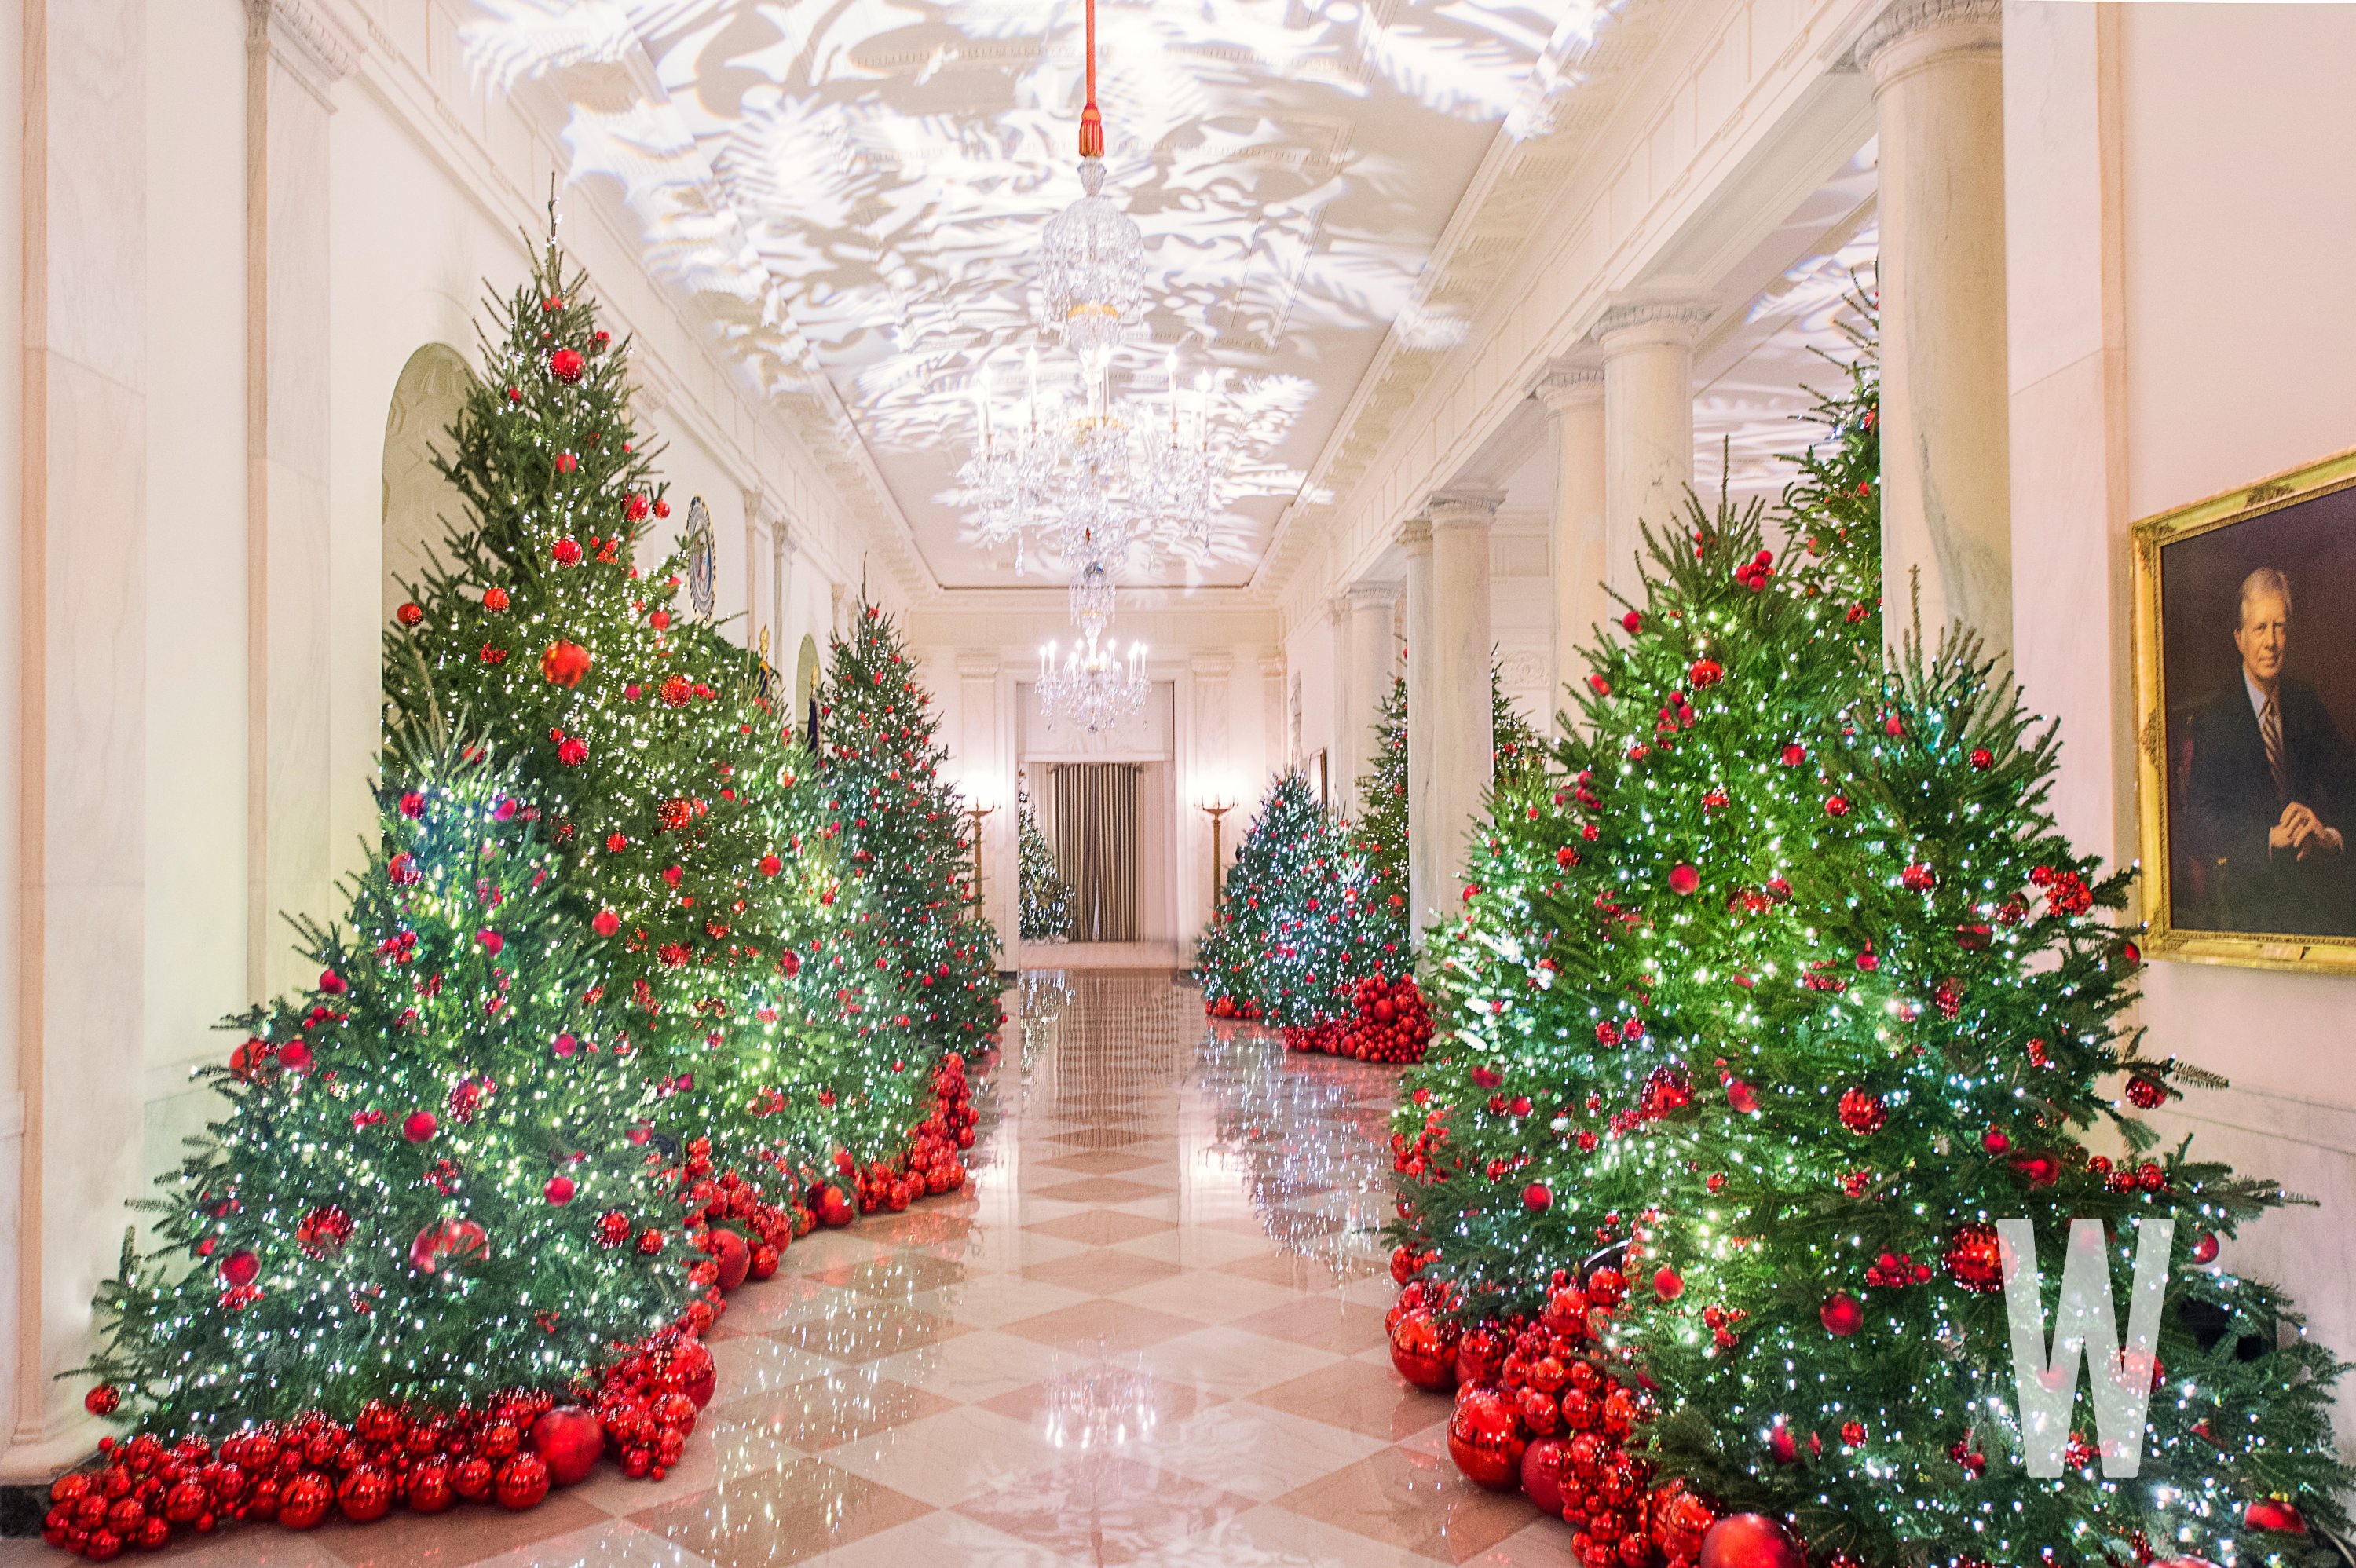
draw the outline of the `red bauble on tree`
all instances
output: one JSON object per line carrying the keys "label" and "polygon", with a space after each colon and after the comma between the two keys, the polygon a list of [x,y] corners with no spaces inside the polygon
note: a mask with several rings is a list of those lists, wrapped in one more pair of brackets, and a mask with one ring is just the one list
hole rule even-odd
{"label": "red bauble on tree", "polygon": [[2002,1245],[1994,1225],[1974,1222],[1957,1227],[1943,1257],[1950,1274],[1965,1290],[1987,1294],[2002,1288]]}
{"label": "red bauble on tree", "polygon": [[1783,1524],[1760,1514],[1737,1514],[1717,1521],[1702,1539],[1697,1568],[1809,1568],[1806,1552]]}

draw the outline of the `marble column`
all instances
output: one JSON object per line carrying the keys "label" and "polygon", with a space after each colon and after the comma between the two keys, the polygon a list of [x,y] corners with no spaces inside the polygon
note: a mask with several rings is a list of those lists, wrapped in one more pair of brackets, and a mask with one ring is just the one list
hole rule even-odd
{"label": "marble column", "polygon": [[329,126],[334,85],[355,68],[356,51],[348,39],[307,0],[247,0],[248,603],[249,981],[257,995],[272,994],[310,976],[311,967],[287,942],[284,914],[331,915],[337,858],[332,804],[340,789],[365,787],[365,773],[340,779],[330,740],[331,667],[320,655],[331,643],[329,578]]}
{"label": "marble column", "polygon": [[1893,641],[1911,623],[1917,581],[1922,628],[1933,636],[1958,618],[1985,636],[1993,654],[2010,650],[2011,597],[2001,7],[1998,0],[1899,0],[1869,27],[1856,51],[1873,85],[1878,113],[1885,632]]}
{"label": "marble column", "polygon": [[0,1087],[0,1113],[22,1123],[20,1138],[0,1142],[17,1155],[9,1290],[5,1439],[0,1482],[41,1482],[87,1454],[99,1433],[80,1404],[85,1383],[56,1379],[91,1352],[93,1292],[115,1267],[127,1200],[143,1192],[143,977],[147,966],[147,6],[144,0],[24,0],[21,509],[13,832],[15,1094]]}
{"label": "marble column", "polygon": [[1438,667],[1433,620],[1433,530],[1429,517],[1409,518],[1399,529],[1398,541],[1405,560],[1408,751],[1408,832],[1409,903],[1412,925],[1419,930],[1425,923],[1435,889],[1442,879],[1436,851],[1440,842],[1433,814],[1436,803],[1430,780],[1434,747],[1423,737],[1431,722],[1437,699],[1433,678]]}
{"label": "marble column", "polygon": [[1429,504],[1432,538],[1432,720],[1417,739],[1429,736],[1434,881],[1424,918],[1440,918],[1452,912],[1477,825],[1484,819],[1494,765],[1490,533],[1502,494],[1492,491],[1458,490],[1437,493]]}
{"label": "marble column", "polygon": [[1563,688],[1582,677],[1578,649],[1606,615],[1604,523],[1605,492],[1605,379],[1601,367],[1580,365],[1551,369],[1534,390],[1551,416],[1557,462],[1549,535],[1551,611],[1548,698],[1543,716],[1551,722],[1571,704]]}
{"label": "marble column", "polygon": [[[1602,351],[1604,376],[1603,559],[1605,585],[1609,592],[1633,603],[1639,593],[1644,530],[1682,532],[1693,473],[1692,360],[1695,336],[1712,311],[1704,301],[1628,301],[1607,309],[1592,332]],[[1601,600],[1601,618],[1614,620],[1622,613],[1617,601]]]}
{"label": "marble column", "polygon": [[1376,748],[1375,727],[1398,667],[1395,625],[1400,589],[1397,582],[1362,582],[1352,585],[1344,594],[1349,609],[1349,653],[1344,693],[1346,703],[1340,724],[1342,764],[1335,778],[1341,799],[1356,811],[1356,780],[1371,767]]}

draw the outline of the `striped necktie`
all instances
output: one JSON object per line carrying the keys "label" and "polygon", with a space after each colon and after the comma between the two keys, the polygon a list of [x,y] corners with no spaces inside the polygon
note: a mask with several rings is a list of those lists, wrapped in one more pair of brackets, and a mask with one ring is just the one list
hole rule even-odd
{"label": "striped necktie", "polygon": [[2277,697],[2270,693],[2260,719],[2261,733],[2269,769],[2279,797],[2286,799],[2288,795],[2285,765],[2283,735]]}

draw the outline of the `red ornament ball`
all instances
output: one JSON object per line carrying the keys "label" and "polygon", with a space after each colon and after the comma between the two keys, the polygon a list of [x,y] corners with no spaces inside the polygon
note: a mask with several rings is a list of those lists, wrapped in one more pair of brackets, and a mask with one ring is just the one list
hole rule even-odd
{"label": "red ornament ball", "polygon": [[495,613],[504,612],[509,608],[510,601],[509,593],[502,588],[495,585],[486,590],[481,603],[486,611]]}
{"label": "red ornament ball", "polygon": [[1951,1275],[1964,1289],[1976,1293],[1991,1293],[2002,1287],[2002,1250],[1999,1236],[1992,1225],[1975,1222],[1959,1226],[1952,1237],[1943,1258]]}
{"label": "red ornament ball", "polygon": [[745,1238],[737,1232],[728,1229],[716,1229],[711,1232],[711,1243],[707,1249],[718,1266],[717,1285],[723,1292],[733,1292],[744,1283],[751,1266],[751,1248]]}
{"label": "red ornament ball", "polygon": [[438,1127],[438,1119],[431,1111],[419,1110],[409,1115],[403,1121],[402,1127],[404,1138],[412,1144],[421,1144],[434,1138]]}
{"label": "red ornament ball", "polygon": [[393,1499],[394,1487],[383,1472],[369,1465],[360,1465],[347,1473],[337,1489],[337,1502],[344,1516],[357,1523],[369,1522],[382,1517],[389,1509]]}
{"label": "red ornament ball", "polygon": [[594,661],[587,648],[571,641],[559,640],[549,645],[542,654],[541,663],[544,677],[552,683],[570,688],[577,687]]}
{"label": "red ornament ball", "polygon": [[92,1415],[103,1417],[112,1415],[120,1407],[121,1398],[120,1391],[112,1384],[101,1384],[91,1389],[86,1393],[84,1402],[86,1410]]}
{"label": "red ornament ball", "polygon": [[422,606],[412,602],[406,602],[396,609],[396,621],[404,627],[415,627],[424,620],[424,612]]}
{"label": "red ornament ball", "polygon": [[315,1527],[323,1521],[336,1499],[336,1487],[326,1476],[317,1471],[305,1470],[285,1484],[280,1493],[277,1520],[284,1528],[299,1531]]}
{"label": "red ornament ball", "polygon": [[1390,1332],[1390,1356],[1395,1368],[1409,1384],[1430,1391],[1445,1391],[1455,1383],[1455,1362],[1453,1337],[1428,1309],[1417,1308],[1402,1315]]}
{"label": "red ornament ball", "polygon": [[461,1460],[451,1471],[450,1488],[460,1498],[470,1499],[481,1498],[490,1491],[494,1478],[493,1467],[489,1460],[479,1456],[470,1456]]}
{"label": "red ornament ball", "polygon": [[1987,747],[1976,748],[1970,753],[1970,766],[1976,771],[1985,771],[1992,767],[1994,761],[1993,753]]}
{"label": "red ornament ball", "polygon": [[1656,1296],[1663,1301],[1676,1300],[1683,1293],[1685,1286],[1683,1279],[1671,1267],[1664,1265],[1655,1275],[1653,1283]]}
{"label": "red ornament ball", "polygon": [[776,1245],[766,1242],[753,1247],[747,1277],[755,1281],[763,1281],[773,1277],[781,1261],[781,1251]]}
{"label": "red ornament ball", "polygon": [[1523,1196],[1526,1208],[1534,1213],[1543,1212],[1549,1209],[1553,1200],[1550,1189],[1543,1183],[1533,1182],[1526,1187]]}
{"label": "red ornament ball", "polygon": [[1777,1521],[1759,1514],[1737,1514],[1717,1521],[1704,1536],[1696,1568],[1807,1568],[1807,1553],[1786,1528]]}
{"label": "red ornament ball", "polygon": [[2168,1091],[2163,1082],[2157,1078],[2138,1073],[2129,1077],[2126,1086],[2126,1096],[2135,1107],[2147,1110],[2155,1109],[2165,1104],[2168,1097]]}
{"label": "red ornament ball", "polygon": [[561,1175],[551,1178],[542,1189],[545,1200],[550,1205],[560,1206],[571,1203],[576,1190],[574,1182],[569,1178]]}
{"label": "red ornament ball", "polygon": [[2308,1531],[2301,1512],[2286,1499],[2271,1498],[2251,1502],[2244,1511],[2244,1524],[2247,1529],[2304,1536]]}
{"label": "red ornament ball", "polygon": [[1855,1296],[1846,1292],[1837,1292],[1826,1298],[1820,1308],[1820,1320],[1827,1332],[1837,1337],[1846,1338],[1858,1332],[1864,1321],[1862,1307]]}
{"label": "red ornament ball", "polygon": [[1490,1490],[1510,1490],[1519,1484],[1526,1443],[1518,1418],[1499,1390],[1473,1384],[1461,1389],[1447,1429],[1449,1454],[1467,1478]]}
{"label": "red ornament ball", "polygon": [[585,369],[585,359],[578,351],[569,348],[558,348],[550,353],[547,359],[547,368],[551,376],[568,386],[581,381]]}
{"label": "red ornament ball", "polygon": [[1562,1438],[1541,1437],[1527,1444],[1521,1464],[1521,1486],[1533,1503],[1546,1514],[1560,1516],[1564,1503],[1564,1473],[1569,1462],[1568,1445]]}
{"label": "red ornament ball", "polygon": [[1681,896],[1688,896],[1697,890],[1700,880],[1697,869],[1689,864],[1680,863],[1672,869],[1668,877],[1668,884],[1672,892]]}
{"label": "red ornament ball", "polygon": [[406,1489],[407,1501],[412,1511],[423,1514],[434,1514],[447,1509],[455,1500],[450,1466],[437,1457],[413,1466],[409,1473]]}
{"label": "red ornament ball", "polygon": [[572,1486],[588,1477],[605,1449],[605,1423],[593,1412],[575,1405],[556,1406],[537,1418],[530,1430],[530,1445],[545,1466],[548,1480],[555,1486]]}
{"label": "red ornament ball", "polygon": [[2220,1253],[2220,1244],[2217,1236],[2212,1232],[2202,1232],[2194,1243],[2190,1253],[2191,1261],[2197,1265],[2204,1266],[2215,1261]]}
{"label": "red ornament ball", "polygon": [[620,930],[620,921],[616,912],[607,908],[600,912],[593,920],[592,923],[594,931],[601,937],[611,937]]}
{"label": "red ornament ball", "polygon": [[502,1508],[520,1511],[538,1506],[546,1497],[550,1488],[551,1473],[548,1465],[536,1454],[518,1453],[498,1468],[495,1484],[497,1499]]}

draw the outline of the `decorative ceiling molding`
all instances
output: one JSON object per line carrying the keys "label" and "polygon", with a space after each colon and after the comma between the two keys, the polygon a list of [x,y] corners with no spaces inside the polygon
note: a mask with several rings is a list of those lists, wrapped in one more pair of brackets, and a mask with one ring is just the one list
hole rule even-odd
{"label": "decorative ceiling molding", "polygon": [[307,0],[246,0],[249,49],[268,50],[333,112],[330,90],[356,69],[364,46],[349,35],[341,25]]}

